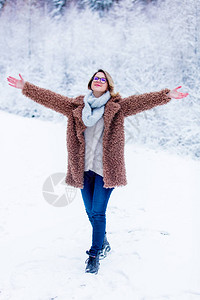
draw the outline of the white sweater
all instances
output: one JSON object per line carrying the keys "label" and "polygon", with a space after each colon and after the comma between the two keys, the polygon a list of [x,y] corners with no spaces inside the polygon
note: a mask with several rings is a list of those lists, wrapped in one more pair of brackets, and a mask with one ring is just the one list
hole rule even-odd
{"label": "white sweater", "polygon": [[86,128],[84,132],[85,142],[85,166],[84,171],[92,170],[98,174],[103,177],[103,160],[102,162],[103,154],[103,140],[104,122],[103,115],[95,124],[94,126],[88,127]]}

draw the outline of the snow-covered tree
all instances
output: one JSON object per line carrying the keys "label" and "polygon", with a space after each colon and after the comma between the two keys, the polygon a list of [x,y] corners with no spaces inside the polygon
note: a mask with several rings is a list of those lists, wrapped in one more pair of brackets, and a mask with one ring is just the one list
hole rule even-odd
{"label": "snow-covered tree", "polygon": [[91,9],[96,10],[100,10],[104,11],[105,10],[109,10],[115,1],[113,0],[88,0],[88,4]]}
{"label": "snow-covered tree", "polygon": [[0,0],[0,12],[3,7],[6,1],[7,0]]}
{"label": "snow-covered tree", "polygon": [[53,17],[57,16],[61,16],[65,8],[70,1],[71,0],[53,0],[49,1],[52,8],[51,14]]}

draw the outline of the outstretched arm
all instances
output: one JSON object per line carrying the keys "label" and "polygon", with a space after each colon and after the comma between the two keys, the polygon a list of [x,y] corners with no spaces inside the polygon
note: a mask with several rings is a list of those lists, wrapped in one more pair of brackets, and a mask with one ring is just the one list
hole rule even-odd
{"label": "outstretched arm", "polygon": [[19,75],[21,79],[19,80],[10,76],[7,79],[10,85],[16,88],[22,89],[22,93],[36,102],[64,115],[67,116],[69,115],[73,107],[73,103],[72,102],[73,98],[69,98],[43,88],[41,88],[28,82],[25,82],[20,74]]}
{"label": "outstretched arm", "polygon": [[185,97],[189,94],[187,93],[183,93],[177,92],[177,89],[181,87],[181,86],[175,89],[171,90],[167,89],[167,88],[162,90],[158,92],[154,92],[146,93],[140,95],[136,95],[130,96],[126,98],[121,99],[119,103],[123,112],[125,117],[127,117],[138,113],[143,111],[148,110],[159,105],[162,105],[168,103],[171,99],[172,98],[180,99]]}

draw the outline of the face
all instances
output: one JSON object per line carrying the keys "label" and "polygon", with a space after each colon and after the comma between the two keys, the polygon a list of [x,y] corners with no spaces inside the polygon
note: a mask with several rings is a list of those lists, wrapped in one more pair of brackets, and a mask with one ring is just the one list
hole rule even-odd
{"label": "face", "polygon": [[[94,92],[102,93],[102,94],[108,90],[108,84],[107,79],[105,83],[101,82],[100,79],[97,81],[96,81],[93,79],[91,86],[91,88],[93,91]],[[102,72],[98,72],[94,77],[94,78],[96,77],[102,78],[106,79],[105,74]]]}

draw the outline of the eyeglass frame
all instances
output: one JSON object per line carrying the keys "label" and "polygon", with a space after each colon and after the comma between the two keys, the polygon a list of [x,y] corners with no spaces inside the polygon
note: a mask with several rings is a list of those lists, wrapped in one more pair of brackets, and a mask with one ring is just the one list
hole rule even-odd
{"label": "eyeglass frame", "polygon": [[[107,82],[107,78],[105,77],[99,77],[95,75],[93,78],[93,81],[98,82],[100,78],[100,81],[103,85],[104,84]],[[101,79],[105,79],[105,82],[101,82],[103,81]],[[95,78],[99,78],[97,79],[95,81]]]}

